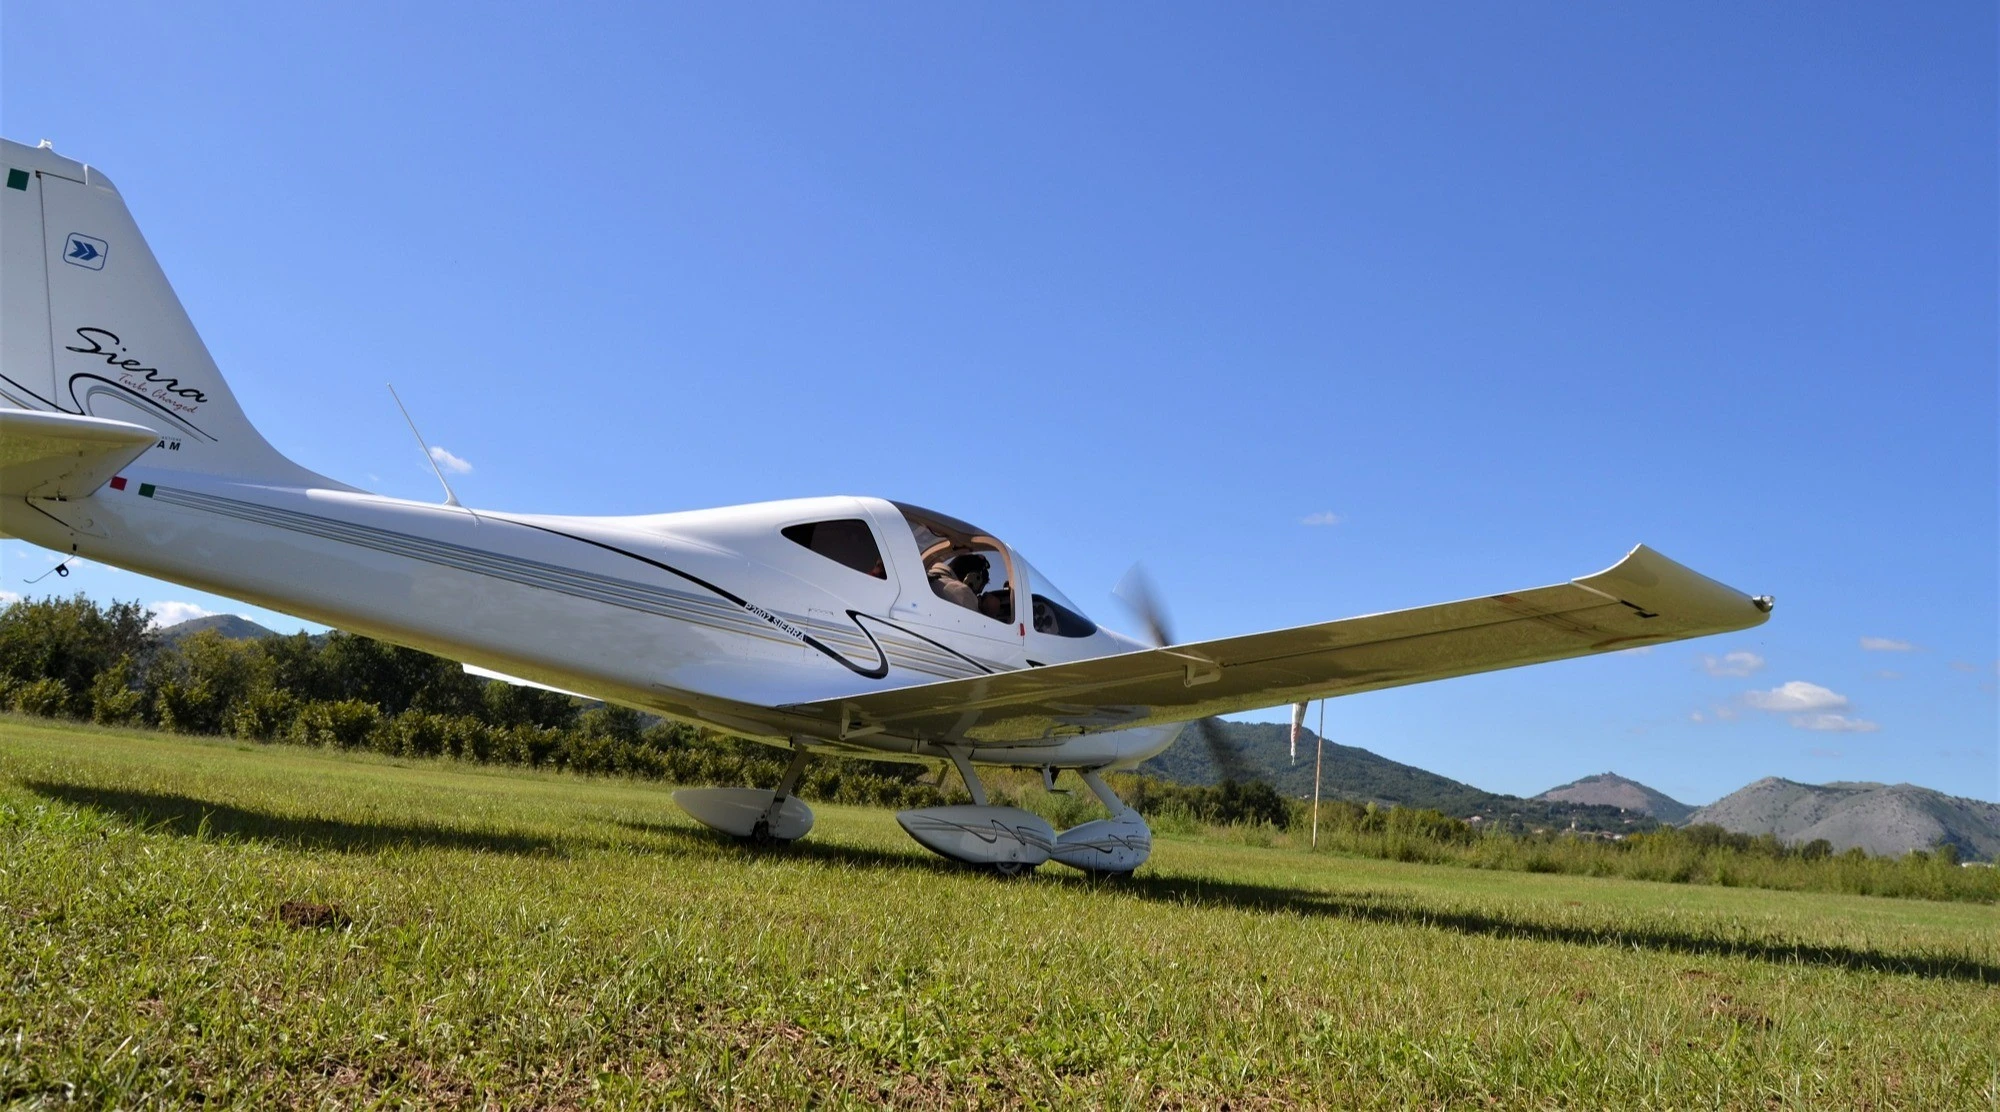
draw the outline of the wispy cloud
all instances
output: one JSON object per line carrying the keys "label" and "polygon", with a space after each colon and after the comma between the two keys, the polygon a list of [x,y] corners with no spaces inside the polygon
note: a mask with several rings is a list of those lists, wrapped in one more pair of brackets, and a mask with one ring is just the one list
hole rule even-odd
{"label": "wispy cloud", "polygon": [[431,456],[443,470],[456,474],[466,474],[473,471],[473,466],[467,461],[442,446],[432,446],[429,450]]}
{"label": "wispy cloud", "polygon": [[1899,680],[1903,677],[1903,673],[1898,670],[1879,670],[1875,675],[1879,678],[1886,680]]}
{"label": "wispy cloud", "polygon": [[1308,515],[1301,519],[1301,524],[1308,526],[1332,526],[1340,524],[1343,519],[1333,511],[1320,511]]}
{"label": "wispy cloud", "polygon": [[16,592],[5,590],[0,590],[0,606],[8,606],[14,603],[21,601],[22,596]]}
{"label": "wispy cloud", "polygon": [[1859,640],[1860,647],[1865,651],[1882,652],[1913,652],[1918,647],[1908,641],[1882,637],[1862,636]]}
{"label": "wispy cloud", "polygon": [[1703,668],[1709,675],[1719,677],[1747,677],[1764,668],[1766,661],[1757,653],[1746,651],[1734,651],[1719,657],[1703,656]]}
{"label": "wispy cloud", "polygon": [[1818,713],[1791,716],[1790,723],[1793,727],[1815,731],[1859,733],[1876,732],[1879,728],[1879,723],[1836,713]]}
{"label": "wispy cloud", "polygon": [[1810,756],[1821,759],[1839,759],[1843,757],[1843,751],[1836,749],[1815,747],[1808,750]]}
{"label": "wispy cloud", "polygon": [[1767,691],[1751,691],[1744,694],[1743,701],[1754,709],[1775,712],[1812,712],[1846,709],[1850,703],[1846,697],[1819,685],[1804,681],[1791,681]]}
{"label": "wispy cloud", "polygon": [[163,629],[196,618],[211,616],[215,613],[190,602],[180,601],[157,601],[148,605],[153,614],[150,629]]}
{"label": "wispy cloud", "polygon": [[1950,666],[1953,670],[1965,673],[1973,673],[1979,671],[1978,666],[1969,661],[1955,660],[1950,662]]}

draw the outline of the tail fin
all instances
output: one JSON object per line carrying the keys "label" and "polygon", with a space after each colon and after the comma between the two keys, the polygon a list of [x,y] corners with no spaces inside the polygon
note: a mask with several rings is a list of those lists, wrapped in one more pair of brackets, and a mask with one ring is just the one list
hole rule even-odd
{"label": "tail fin", "polygon": [[159,442],[140,459],[147,466],[291,485],[337,485],[294,464],[270,446],[243,414],[115,188],[99,171],[41,148],[0,140],[0,162],[7,178],[0,192],[0,405],[131,422],[157,431]]}

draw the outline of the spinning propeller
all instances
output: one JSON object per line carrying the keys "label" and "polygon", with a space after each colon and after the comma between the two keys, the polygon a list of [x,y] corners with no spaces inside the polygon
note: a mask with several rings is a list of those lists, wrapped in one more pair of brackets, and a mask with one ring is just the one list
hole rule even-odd
{"label": "spinning propeller", "polygon": [[[1148,638],[1155,648],[1167,648],[1177,643],[1170,630],[1166,610],[1143,567],[1136,563],[1119,582],[1113,593],[1139,619]],[[1242,752],[1230,738],[1217,717],[1207,717],[1193,721],[1190,726],[1203,743],[1222,779],[1246,783],[1261,778],[1247,763]]]}

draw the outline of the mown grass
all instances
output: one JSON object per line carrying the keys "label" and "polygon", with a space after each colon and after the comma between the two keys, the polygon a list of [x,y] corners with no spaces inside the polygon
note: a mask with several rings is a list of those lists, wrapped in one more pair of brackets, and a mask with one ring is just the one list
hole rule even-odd
{"label": "mown grass", "polygon": [[1191,835],[1162,835],[1153,863],[1129,883],[1100,885],[1050,867],[1031,880],[1004,883],[930,859],[881,811],[823,806],[813,837],[786,852],[750,853],[697,831],[654,785],[5,719],[0,735],[0,1104],[96,1106],[643,1105],[1169,1106],[1993,1108],[2000,1100],[2000,909],[1981,906],[1497,872],[1323,855]]}

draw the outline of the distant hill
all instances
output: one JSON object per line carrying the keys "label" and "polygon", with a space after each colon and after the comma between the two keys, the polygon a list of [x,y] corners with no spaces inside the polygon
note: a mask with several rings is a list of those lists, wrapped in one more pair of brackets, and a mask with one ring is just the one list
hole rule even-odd
{"label": "distant hill", "polygon": [[1838,851],[1857,846],[1872,854],[1898,855],[1948,842],[1966,859],[1994,860],[2000,853],[2000,805],[1953,796],[1913,785],[1846,782],[1812,785],[1772,777],[1760,780],[1690,815],[1690,823],[1713,823],[1731,831],[1754,834],[1772,833],[1788,843],[1803,843],[1824,838]]}
{"label": "distant hill", "polygon": [[1611,772],[1588,776],[1544,792],[1534,798],[1538,800],[1610,806],[1646,814],[1667,823],[1682,823],[1696,808],[1678,801],[1650,787]]}
{"label": "distant hill", "polygon": [[278,635],[273,631],[241,616],[226,614],[219,614],[189,619],[158,631],[162,641],[173,642],[199,632],[211,630],[228,640],[251,640]]}
{"label": "distant hill", "polygon": [[[1639,811],[1620,811],[1617,807],[1549,800],[1532,800],[1494,793],[1359,748],[1326,742],[1322,798],[1434,809],[1463,819],[1476,816],[1500,826],[1525,829],[1575,827],[1592,831],[1621,831],[1654,827],[1657,821]],[[1313,733],[1302,729],[1296,765],[1288,757],[1288,724],[1225,722],[1220,723],[1239,751],[1253,778],[1267,781],[1288,797],[1310,799],[1313,789]],[[1144,762],[1136,771],[1180,783],[1209,786],[1222,779],[1199,736],[1190,728],[1166,751]]]}

